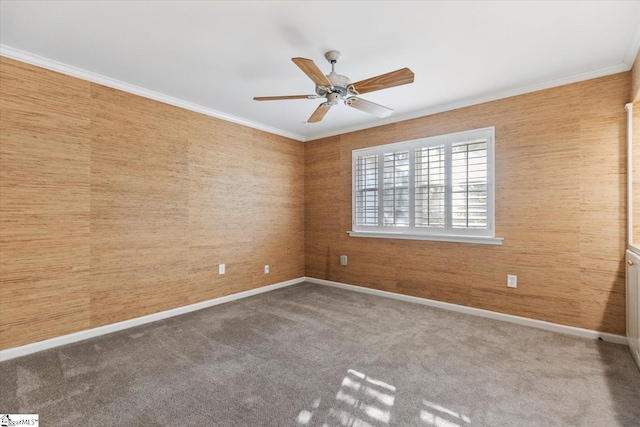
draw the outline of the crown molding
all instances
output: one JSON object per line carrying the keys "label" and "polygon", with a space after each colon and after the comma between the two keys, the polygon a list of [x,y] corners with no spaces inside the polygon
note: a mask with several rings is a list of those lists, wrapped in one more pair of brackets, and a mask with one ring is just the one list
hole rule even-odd
{"label": "crown molding", "polygon": [[413,119],[453,110],[534,92],[601,77],[631,70],[631,65],[623,63],[617,65],[583,73],[567,76],[559,79],[555,79],[494,93],[447,103],[425,109],[421,109],[413,112],[387,118],[376,122],[373,125],[371,122],[363,124],[348,127],[344,127],[336,130],[312,134],[305,137],[304,141],[310,141],[357,131]]}
{"label": "crown molding", "polygon": [[67,75],[123,91],[174,106],[206,115],[241,125],[300,141],[304,141],[306,139],[301,135],[248,120],[180,99],[102,75],[40,56],[5,45],[0,43],[0,56],[6,57]]}

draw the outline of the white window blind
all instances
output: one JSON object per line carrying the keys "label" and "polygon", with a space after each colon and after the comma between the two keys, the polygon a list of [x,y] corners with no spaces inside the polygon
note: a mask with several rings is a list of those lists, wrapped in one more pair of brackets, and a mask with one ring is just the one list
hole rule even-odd
{"label": "white window blind", "polygon": [[443,144],[435,147],[421,148],[416,149],[415,164],[415,226],[418,227],[444,228],[446,218],[445,195],[445,148]]}
{"label": "white window blind", "polygon": [[397,152],[395,153],[387,153],[382,156],[384,161],[383,170],[383,226],[392,226],[405,227],[409,226],[409,213],[410,209],[409,196],[409,152]]}
{"label": "white window blind", "polygon": [[374,155],[372,156],[362,156],[357,158],[356,165],[356,185],[355,196],[356,212],[357,212],[355,221],[357,225],[378,225],[378,157]]}
{"label": "white window blind", "polygon": [[[486,128],[477,130],[433,137],[353,151],[353,230],[350,235],[367,235],[364,237],[427,238],[431,237],[437,240],[474,241],[486,243],[472,237],[493,238],[492,244],[498,244],[494,234],[494,166],[493,162],[494,128]],[[468,240],[452,238],[456,236],[471,236]]]}
{"label": "white window blind", "polygon": [[487,171],[487,140],[468,142],[452,144],[452,175],[451,179],[452,191],[452,227],[466,229],[483,229],[487,227],[487,186],[488,180]]}

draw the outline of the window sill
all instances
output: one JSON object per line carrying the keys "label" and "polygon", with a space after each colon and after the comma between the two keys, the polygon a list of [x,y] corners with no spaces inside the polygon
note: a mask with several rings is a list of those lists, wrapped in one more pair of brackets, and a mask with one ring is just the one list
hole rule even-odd
{"label": "window sill", "polygon": [[503,238],[494,237],[474,236],[450,235],[437,235],[415,234],[402,233],[384,232],[349,231],[348,231],[349,236],[354,237],[377,238],[397,239],[420,240],[438,241],[447,242],[469,243],[493,245],[502,245]]}

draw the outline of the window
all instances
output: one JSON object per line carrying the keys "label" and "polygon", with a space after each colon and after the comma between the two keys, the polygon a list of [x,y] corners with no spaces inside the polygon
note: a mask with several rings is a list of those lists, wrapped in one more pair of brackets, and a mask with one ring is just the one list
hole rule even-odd
{"label": "window", "polygon": [[438,240],[498,244],[503,240],[494,236],[494,127],[481,129],[374,147],[353,151],[353,230],[348,234],[359,237],[379,237]]}

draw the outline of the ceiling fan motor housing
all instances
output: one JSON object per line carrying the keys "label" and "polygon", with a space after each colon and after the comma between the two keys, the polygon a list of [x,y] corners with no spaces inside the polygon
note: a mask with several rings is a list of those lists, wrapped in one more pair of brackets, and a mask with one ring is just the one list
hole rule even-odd
{"label": "ceiling fan motor housing", "polygon": [[324,96],[328,93],[337,93],[341,96],[346,96],[348,92],[347,88],[352,84],[349,78],[343,75],[338,74],[332,71],[330,74],[326,75],[327,78],[331,83],[333,87],[332,88],[328,88],[320,85],[316,86],[316,93],[321,96]]}

